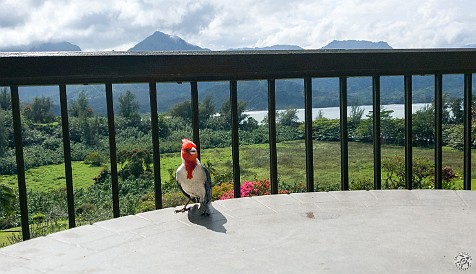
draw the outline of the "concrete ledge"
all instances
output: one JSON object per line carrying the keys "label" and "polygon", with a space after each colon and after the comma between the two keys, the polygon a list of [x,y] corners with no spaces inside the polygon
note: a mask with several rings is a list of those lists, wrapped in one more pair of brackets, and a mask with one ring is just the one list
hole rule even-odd
{"label": "concrete ledge", "polygon": [[[190,272],[229,273],[369,273],[407,272],[426,273],[460,273],[454,262],[456,256],[464,251],[476,258],[476,191],[414,190],[391,190],[387,191],[356,191],[311,193],[265,196],[218,201],[213,203],[213,214],[207,217],[198,216],[194,210],[188,213],[175,214],[173,208],[148,212],[75,228],[13,245],[0,249],[0,265],[2,273],[182,273]],[[476,266],[471,266],[470,271],[476,271]]]}

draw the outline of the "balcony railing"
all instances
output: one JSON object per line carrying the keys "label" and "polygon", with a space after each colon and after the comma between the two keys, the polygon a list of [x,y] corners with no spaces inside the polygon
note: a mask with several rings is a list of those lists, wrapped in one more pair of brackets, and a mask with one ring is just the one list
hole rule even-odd
{"label": "balcony railing", "polygon": [[306,169],[306,181],[307,191],[314,191],[314,175],[312,125],[312,78],[339,77],[341,164],[341,190],[349,190],[347,110],[347,77],[372,76],[373,111],[374,189],[381,189],[380,96],[380,76],[404,75],[405,113],[405,181],[408,189],[412,189],[412,75],[434,75],[435,83],[435,189],[442,189],[442,90],[444,74],[464,74],[464,189],[471,190],[471,123],[472,74],[476,72],[476,49],[436,49],[432,50],[342,50],[288,51],[198,52],[153,52],[141,53],[119,52],[71,53],[0,53],[0,86],[10,86],[11,93],[22,229],[23,239],[30,239],[20,113],[18,86],[43,85],[58,85],[60,97],[69,224],[70,228],[75,227],[75,217],[67,104],[67,84],[105,84],[108,119],[113,206],[113,217],[120,217],[115,133],[112,88],[112,84],[127,83],[149,83],[155,187],[155,205],[157,209],[162,208],[157,100],[157,82],[190,82],[193,119],[193,138],[200,149],[198,103],[198,81],[229,81],[232,124],[232,151],[234,188],[235,198],[240,196],[240,172],[237,95],[237,80],[268,80],[268,108],[271,194],[278,194],[275,110],[275,80],[280,79],[298,78],[304,81]]}

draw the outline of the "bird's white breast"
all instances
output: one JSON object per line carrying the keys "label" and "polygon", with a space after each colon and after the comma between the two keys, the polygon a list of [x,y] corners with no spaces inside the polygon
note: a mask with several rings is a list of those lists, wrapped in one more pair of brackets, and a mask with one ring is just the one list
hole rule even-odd
{"label": "bird's white breast", "polygon": [[183,163],[177,170],[176,176],[177,181],[181,184],[182,189],[187,193],[193,197],[199,197],[202,202],[205,195],[205,186],[206,174],[202,166],[199,163],[192,172],[192,179],[187,179],[187,171]]}

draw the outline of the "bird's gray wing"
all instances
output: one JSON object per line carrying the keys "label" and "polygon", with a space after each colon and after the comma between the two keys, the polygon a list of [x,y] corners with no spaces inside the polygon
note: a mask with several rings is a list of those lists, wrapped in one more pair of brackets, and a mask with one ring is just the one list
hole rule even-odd
{"label": "bird's gray wing", "polygon": [[212,188],[211,177],[209,172],[203,165],[202,167],[206,175],[206,178],[204,186],[205,186],[205,195],[203,203],[205,204],[209,204],[211,202],[212,196]]}

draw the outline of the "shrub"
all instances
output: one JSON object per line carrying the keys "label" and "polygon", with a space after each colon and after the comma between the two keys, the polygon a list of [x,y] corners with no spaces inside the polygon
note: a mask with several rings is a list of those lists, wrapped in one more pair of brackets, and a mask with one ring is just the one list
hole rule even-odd
{"label": "shrub", "polygon": [[[164,193],[162,197],[163,208],[174,207],[182,205],[186,203],[188,199],[180,192],[171,192],[169,193]],[[135,213],[155,210],[155,199],[154,192],[150,192],[140,197],[136,210],[138,211]]]}
{"label": "shrub", "polygon": [[4,184],[0,184],[0,228],[4,228],[11,227],[15,224],[15,211],[16,197],[14,189],[9,186]]}
{"label": "shrub", "polygon": [[107,160],[106,159],[102,153],[97,151],[93,151],[86,155],[85,159],[84,157],[84,162],[92,166],[101,166],[106,163]]}
{"label": "shrub", "polygon": [[338,191],[342,188],[341,187],[340,183],[336,182],[332,182],[334,183],[330,183],[320,184],[318,183],[315,188],[315,191],[321,192]]}
{"label": "shrub", "polygon": [[[395,157],[383,159],[382,166],[385,170],[387,172],[387,176],[385,180],[385,188],[390,189],[397,189],[406,188],[405,177],[405,161],[403,157],[399,156],[393,156]],[[412,164],[412,168],[413,172],[412,177],[412,188],[431,188],[431,183],[434,167],[428,160],[420,158],[414,158]]]}
{"label": "shrub", "polygon": [[225,182],[220,184],[212,187],[212,200],[218,200],[225,194],[223,193],[227,193],[233,190],[233,183],[227,183]]}
{"label": "shrub", "polygon": [[[270,180],[266,179],[262,179],[257,181],[250,181],[246,180],[241,184],[240,191],[240,197],[248,197],[266,195],[271,195],[271,189]],[[229,199],[234,197],[234,189],[224,192],[219,198],[221,200]],[[285,190],[279,190],[278,193],[283,194],[289,194],[289,190],[283,189]]]}
{"label": "shrub", "polygon": [[172,193],[167,193],[163,194],[162,201],[163,199],[163,206],[164,208],[169,207],[173,207],[183,205],[188,201],[188,198],[180,192],[170,192]]}
{"label": "shrub", "polygon": [[350,189],[353,190],[369,190],[373,189],[373,181],[365,178],[357,178],[350,181]]}
{"label": "shrub", "polygon": [[306,184],[302,183],[292,183],[278,182],[278,189],[286,190],[290,193],[300,193],[305,192],[307,191]]}

